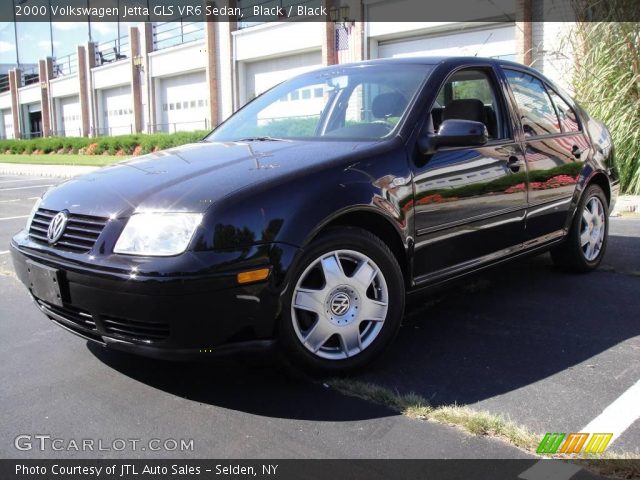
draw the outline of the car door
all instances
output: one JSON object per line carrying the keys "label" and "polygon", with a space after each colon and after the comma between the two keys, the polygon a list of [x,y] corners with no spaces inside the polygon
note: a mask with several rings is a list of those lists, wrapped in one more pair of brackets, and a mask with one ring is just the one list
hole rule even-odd
{"label": "car door", "polygon": [[414,166],[414,218],[415,232],[414,277],[417,284],[477,266],[519,249],[523,241],[524,225],[523,221],[526,207],[526,173],[521,145],[514,139],[514,125],[497,76],[491,66],[475,67],[457,69],[450,74],[440,87],[438,95],[426,121],[426,135],[435,133],[444,119],[460,119],[482,121],[487,126],[489,141],[484,146],[443,148],[421,159]]}
{"label": "car door", "polygon": [[562,235],[577,181],[589,148],[589,143],[580,124],[579,119],[570,103],[541,79],[530,72],[506,66],[503,71],[511,92],[510,97],[518,114],[523,136],[523,147],[529,175],[528,196],[528,209],[525,234],[526,241],[532,244],[549,240]]}

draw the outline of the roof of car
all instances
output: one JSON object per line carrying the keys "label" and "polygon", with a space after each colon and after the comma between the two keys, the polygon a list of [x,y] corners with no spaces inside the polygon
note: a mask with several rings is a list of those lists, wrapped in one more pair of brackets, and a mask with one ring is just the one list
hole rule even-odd
{"label": "roof of car", "polygon": [[[414,57],[381,58],[358,62],[342,64],[332,65],[320,68],[308,73],[315,73],[329,71],[333,71],[340,69],[352,68],[365,65],[396,65],[400,64],[409,65],[447,65],[450,67],[455,67],[465,65],[485,65],[489,64],[515,67],[534,71],[532,68],[519,63],[507,60],[501,59],[471,56],[416,56]],[[535,71],[537,75],[541,75],[540,72]]]}
{"label": "roof of car", "polygon": [[342,64],[338,66],[353,66],[362,65],[385,64],[418,64],[435,65],[444,63],[455,64],[475,64],[479,63],[504,64],[522,67],[525,66],[516,62],[501,59],[472,56],[411,56],[407,57],[381,58],[358,62]]}

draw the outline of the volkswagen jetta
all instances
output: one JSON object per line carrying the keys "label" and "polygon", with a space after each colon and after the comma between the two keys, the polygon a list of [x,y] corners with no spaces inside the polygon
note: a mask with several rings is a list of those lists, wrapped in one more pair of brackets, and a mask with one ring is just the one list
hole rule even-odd
{"label": "volkswagen jetta", "polygon": [[506,61],[477,58],[416,58],[331,66],[290,79],[257,97],[201,141],[121,163],[68,181],[48,191],[36,204],[25,228],[12,239],[11,250],[16,272],[44,314],[63,328],[107,347],[164,358],[191,358],[271,346],[278,342],[297,364],[316,369],[342,371],[361,366],[378,356],[391,342],[399,328],[407,296],[521,255],[551,250],[555,263],[582,273],[596,268],[605,253],[609,213],[619,192],[611,138],[605,126],[592,118],[556,85],[532,69]]}

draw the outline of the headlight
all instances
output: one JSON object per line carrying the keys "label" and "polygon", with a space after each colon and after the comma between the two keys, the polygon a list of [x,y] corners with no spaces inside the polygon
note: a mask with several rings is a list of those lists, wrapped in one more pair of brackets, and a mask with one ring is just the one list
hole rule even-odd
{"label": "headlight", "polygon": [[137,213],[130,217],[114,248],[115,253],[150,256],[170,256],[179,254],[185,251],[197,227],[201,222],[203,214],[185,213]]}
{"label": "headlight", "polygon": [[42,201],[42,198],[38,198],[35,203],[29,215],[26,226],[26,231],[29,232],[34,217]]}

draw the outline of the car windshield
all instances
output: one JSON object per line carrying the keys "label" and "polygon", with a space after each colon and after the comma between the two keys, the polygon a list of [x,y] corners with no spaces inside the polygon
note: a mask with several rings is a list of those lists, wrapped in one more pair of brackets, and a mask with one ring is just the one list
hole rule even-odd
{"label": "car windshield", "polygon": [[207,137],[207,141],[260,141],[298,139],[341,139],[376,140],[392,135],[406,113],[411,102],[433,69],[431,65],[417,65],[406,64],[394,66],[371,65],[311,73],[286,81],[258,97],[230,118]]}

